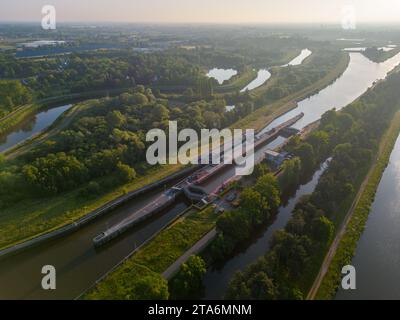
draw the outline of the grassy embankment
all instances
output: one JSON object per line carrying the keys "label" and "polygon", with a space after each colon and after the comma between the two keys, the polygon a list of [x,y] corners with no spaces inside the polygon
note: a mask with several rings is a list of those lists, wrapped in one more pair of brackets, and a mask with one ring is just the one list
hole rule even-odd
{"label": "grassy embankment", "polygon": [[362,52],[363,55],[372,61],[377,63],[381,63],[393,57],[399,53],[400,51],[400,47],[397,47],[392,50],[388,51],[383,51],[383,50],[371,52],[370,51],[366,51]]}
{"label": "grassy embankment", "polygon": [[[53,197],[44,199],[25,199],[11,207],[4,209],[0,217],[0,229],[4,231],[0,236],[0,249],[2,249],[23,242],[61,227],[74,221],[84,216],[127,192],[138,189],[150,183],[157,181],[182,169],[181,165],[167,166],[155,168],[148,173],[145,177],[140,177],[131,183],[111,191],[93,200],[88,200],[79,196],[84,187]],[[231,126],[235,128],[253,128],[258,130],[278,116],[290,110],[296,106],[295,102],[317,92],[330,84],[343,73],[347,66],[349,61],[348,55],[344,54],[338,66],[321,80],[314,84],[297,93],[284,98],[270,105],[267,105],[257,110],[252,114],[244,118],[237,123]]]}
{"label": "grassy embankment", "polygon": [[155,236],[152,240],[147,242],[143,247],[138,249],[135,253],[115,268],[101,281],[82,298],[84,299],[125,299],[128,291],[134,291],[135,285],[145,276],[161,277],[162,273],[199,240],[215,225],[218,215],[212,207],[209,206],[200,212],[193,208],[189,209],[187,213]]}
{"label": "grassy embankment", "polygon": [[128,88],[124,88],[122,89],[103,90],[91,91],[82,93],[61,95],[60,96],[37,100],[31,104],[24,105],[0,119],[0,137],[6,134],[25,121],[31,116],[35,114],[39,111],[44,110],[56,104],[66,104],[84,99],[89,99],[109,95],[114,95],[122,92]]}
{"label": "grassy embankment", "polygon": [[36,104],[30,104],[28,105],[22,106],[16,110],[10,113],[6,116],[1,119],[0,120],[0,136],[5,134],[14,128],[22,123],[30,116],[34,114],[39,110],[40,110],[40,105]]}
{"label": "grassy embankment", "polygon": [[377,160],[373,166],[366,185],[356,206],[342,238],[327,272],[316,295],[316,299],[332,299],[335,295],[341,279],[341,271],[342,267],[351,263],[354,254],[359,240],[364,230],[369,214],[370,210],[375,198],[375,195],[384,172],[388,164],[392,151],[400,132],[400,112],[397,112],[390,127],[381,142],[380,152]]}
{"label": "grassy embankment", "polygon": [[339,64],[324,77],[315,83],[297,92],[283,98],[271,104],[268,104],[254,111],[253,113],[237,122],[234,126],[236,128],[252,128],[259,130],[263,128],[265,124],[270,122],[275,118],[291,110],[296,107],[298,101],[300,101],[318,92],[334,82],[346,69],[349,63],[349,54],[343,53],[341,58]]}

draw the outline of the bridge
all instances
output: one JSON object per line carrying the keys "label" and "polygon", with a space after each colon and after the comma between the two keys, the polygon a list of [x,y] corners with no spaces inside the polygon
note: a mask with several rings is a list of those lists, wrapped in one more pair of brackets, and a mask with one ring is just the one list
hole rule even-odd
{"label": "bridge", "polygon": [[[163,193],[153,201],[147,205],[113,226],[98,235],[92,240],[95,247],[102,246],[138,224],[149,219],[173,204],[180,195],[184,194],[189,200],[198,202],[203,201],[207,201],[209,196],[199,185],[203,183],[220,171],[233,163],[232,159],[228,159],[223,155],[220,160],[223,161],[218,165],[211,164],[206,166],[194,172],[194,173]],[[265,144],[273,140],[280,135],[282,130],[289,128],[305,115],[302,113],[285,122],[260,136],[255,138],[254,150],[256,150]],[[243,149],[244,142],[234,147],[233,156],[236,148],[241,148],[240,153]],[[237,180],[237,175],[228,180],[230,181]],[[225,181],[223,185],[226,185],[228,181]],[[215,190],[212,194],[216,192]]]}

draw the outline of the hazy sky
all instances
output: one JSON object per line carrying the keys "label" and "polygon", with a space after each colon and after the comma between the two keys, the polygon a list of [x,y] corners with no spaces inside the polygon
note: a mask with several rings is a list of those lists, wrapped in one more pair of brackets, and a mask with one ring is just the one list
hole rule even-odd
{"label": "hazy sky", "polygon": [[205,23],[265,23],[288,22],[302,22],[317,23],[322,22],[341,23],[343,6],[354,5],[358,23],[367,22],[400,22],[400,0],[44,0],[0,0],[0,21],[41,21],[41,6],[48,4],[55,5],[57,12],[57,21],[89,21],[146,22],[182,22]]}

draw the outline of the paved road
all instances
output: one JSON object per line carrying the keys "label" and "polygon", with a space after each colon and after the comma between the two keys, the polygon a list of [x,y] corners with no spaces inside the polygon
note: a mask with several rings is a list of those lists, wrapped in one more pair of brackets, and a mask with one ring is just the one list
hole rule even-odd
{"label": "paved road", "polygon": [[162,275],[167,280],[171,278],[179,271],[180,266],[186,262],[189,258],[189,257],[198,253],[206,247],[215,237],[217,233],[215,227],[193,246],[187,251],[170,266]]}

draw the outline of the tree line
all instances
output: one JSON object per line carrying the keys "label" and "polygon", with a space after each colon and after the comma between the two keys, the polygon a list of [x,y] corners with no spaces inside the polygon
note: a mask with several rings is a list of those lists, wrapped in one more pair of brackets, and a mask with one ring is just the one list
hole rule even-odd
{"label": "tree line", "polygon": [[[400,74],[396,73],[389,76],[387,80],[366,93],[362,98],[346,107],[341,111],[329,111],[323,115],[318,131],[304,142],[293,140],[288,148],[299,156],[302,164],[310,160],[318,161],[323,153],[332,157],[328,168],[321,177],[314,192],[299,201],[285,229],[276,232],[270,244],[270,249],[266,255],[250,266],[243,272],[236,273],[232,280],[226,298],[239,299],[304,299],[327,249],[346,212],[349,203],[354,196],[360,180],[366,173],[377,152],[379,141],[398,107],[400,99],[398,88],[400,81]],[[316,135],[324,144],[315,144]],[[303,144],[302,149],[309,151],[299,153],[299,145]]]}

